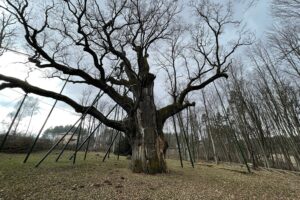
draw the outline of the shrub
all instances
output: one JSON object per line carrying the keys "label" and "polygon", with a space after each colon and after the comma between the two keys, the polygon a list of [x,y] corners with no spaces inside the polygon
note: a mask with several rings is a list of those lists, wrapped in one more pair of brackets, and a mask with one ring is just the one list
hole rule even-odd
{"label": "shrub", "polygon": [[[25,153],[29,150],[33,143],[35,139],[33,136],[27,136],[21,135],[17,134],[19,135],[10,135],[8,136],[3,148],[0,150],[1,152],[10,153]],[[50,148],[51,148],[52,143],[50,140],[46,139],[39,139],[35,146],[36,147],[32,150],[35,152],[40,151],[47,150]],[[0,134],[0,142],[1,144],[4,138],[4,134]]]}

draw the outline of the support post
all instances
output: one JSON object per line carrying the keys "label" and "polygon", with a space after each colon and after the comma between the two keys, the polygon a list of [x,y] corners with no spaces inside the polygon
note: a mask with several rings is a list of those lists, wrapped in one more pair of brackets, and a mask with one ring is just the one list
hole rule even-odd
{"label": "support post", "polygon": [[181,152],[180,142],[179,141],[177,129],[176,124],[175,118],[173,115],[172,118],[174,129],[175,134],[177,143],[179,156],[180,160],[181,167],[183,168],[183,164]]}
{"label": "support post", "polygon": [[99,99],[104,93],[103,92],[100,96],[100,91],[95,98],[91,106],[88,108],[87,109],[83,114],[73,125],[67,132],[67,133],[63,135],[63,137],[59,139],[60,140],[56,142],[46,154],[35,166],[36,167],[38,167],[49,155],[54,149],[66,136],[74,127],[77,123],[87,115],[87,113],[91,108]]}
{"label": "support post", "polygon": [[[96,131],[102,124],[102,122],[100,122],[96,127],[90,134],[83,142],[76,151],[79,151],[83,146],[93,135]],[[117,103],[108,113],[105,117],[108,117],[113,111],[117,106]],[[72,154],[72,156],[68,159],[71,160],[73,158],[74,154]]]}
{"label": "support post", "polygon": [[[60,153],[56,159],[55,158],[55,162],[59,162],[58,161],[67,147],[68,145],[71,141],[78,129],[81,124],[83,119],[82,119],[79,125],[79,126],[76,127],[76,128],[67,142],[62,149]],[[67,131],[67,136],[68,134],[71,130],[68,132]]]}
{"label": "support post", "polygon": [[191,164],[194,169],[194,163],[191,153],[188,140],[186,133],[184,129],[183,123],[182,119],[180,115],[177,115],[178,120],[180,125],[180,127],[182,127],[181,129],[183,133],[184,137],[187,147],[190,159]]}
{"label": "support post", "polygon": [[75,151],[73,158],[73,166],[75,164],[76,160],[77,152],[76,151],[79,145],[80,135],[81,137],[82,126],[82,122],[84,121],[82,121],[79,126],[81,126],[79,128],[78,137],[77,135],[77,140],[76,144]]}
{"label": "support post", "polygon": [[111,148],[115,141],[119,133],[120,135],[120,132],[118,131],[117,132],[112,141],[108,149],[107,150],[105,155],[102,161],[103,162],[104,162],[109,153]]}
{"label": "support post", "polygon": [[[55,100],[55,101],[52,107],[45,120],[36,137],[33,143],[28,151],[26,156],[23,162],[24,163],[26,163],[36,144],[41,134],[44,129],[44,128],[48,121],[58,101],[59,100]],[[66,85],[67,84],[70,77],[70,75],[69,75],[64,84],[59,94],[63,94],[62,93]]]}
{"label": "support post", "polygon": [[26,99],[28,95],[27,93],[26,93],[23,98],[19,107],[18,108],[16,113],[10,125],[8,130],[5,135],[0,146],[0,150],[2,150],[2,148],[3,148],[8,136],[15,121],[24,103],[24,102]]}

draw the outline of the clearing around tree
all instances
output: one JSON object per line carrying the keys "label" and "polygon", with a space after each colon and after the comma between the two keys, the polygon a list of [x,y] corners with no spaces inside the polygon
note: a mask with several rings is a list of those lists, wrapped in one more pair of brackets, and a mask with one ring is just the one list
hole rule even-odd
{"label": "clearing around tree", "polygon": [[221,164],[217,165],[205,163],[196,163],[194,170],[188,162],[184,162],[184,168],[182,169],[178,160],[167,160],[167,164],[170,170],[167,174],[148,175],[135,173],[132,173],[128,167],[130,161],[123,157],[118,160],[115,156],[111,156],[106,162],[102,162],[103,154],[94,153],[90,153],[86,161],[83,161],[83,153],[79,153],[78,158],[78,162],[74,165],[70,164],[67,158],[73,152],[67,152],[61,161],[57,163],[53,162],[56,155],[54,154],[47,159],[38,169],[33,167],[43,154],[39,153],[34,153],[26,165],[22,163],[24,156],[23,154],[0,154],[0,200],[19,199],[119,199],[125,200],[140,199],[225,199],[300,199],[300,175],[292,172],[275,170],[269,171],[263,169],[255,171],[251,174],[247,174],[245,168],[238,165]]}

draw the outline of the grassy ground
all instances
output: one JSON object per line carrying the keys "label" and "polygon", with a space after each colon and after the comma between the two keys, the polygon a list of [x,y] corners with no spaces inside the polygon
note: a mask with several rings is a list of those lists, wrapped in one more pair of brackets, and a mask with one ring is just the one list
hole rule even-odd
{"label": "grassy ground", "polygon": [[[65,157],[58,163],[53,162],[55,155],[50,156],[39,168],[34,168],[34,164],[41,158],[42,154],[34,154],[29,160],[27,164],[22,164],[25,155],[0,154],[0,200],[15,199],[107,199],[172,199],[178,199],[182,200],[187,199],[300,199],[300,176],[295,174],[264,171],[258,171],[252,174],[245,174],[240,167],[223,165],[216,166],[212,165],[198,164],[193,170],[188,163],[184,163],[185,167],[182,170],[177,160],[168,160],[168,165],[171,173],[158,175],[152,175],[134,174],[127,168],[129,161],[122,157],[118,162],[114,156],[102,164],[102,155],[94,153],[90,153],[87,160],[84,162],[80,153],[77,163],[73,166]],[[66,155],[70,155],[69,151]]]}

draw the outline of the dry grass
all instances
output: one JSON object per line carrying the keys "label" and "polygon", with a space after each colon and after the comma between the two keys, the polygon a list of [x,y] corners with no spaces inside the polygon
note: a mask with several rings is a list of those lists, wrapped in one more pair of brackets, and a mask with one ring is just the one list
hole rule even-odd
{"label": "dry grass", "polygon": [[167,160],[170,170],[170,174],[152,175],[134,174],[127,168],[128,162],[123,156],[119,162],[115,157],[111,157],[108,161],[102,163],[102,156],[91,152],[88,156],[87,162],[82,160],[81,153],[78,158],[78,162],[73,166],[65,157],[58,163],[54,163],[55,154],[51,156],[38,168],[34,168],[34,164],[41,158],[42,154],[34,154],[26,165],[21,163],[25,155],[0,154],[0,200],[15,199],[115,199],[181,199],[179,200],[188,199],[300,199],[300,176],[289,173],[284,173],[263,171],[259,171],[252,174],[247,174],[243,173],[243,169],[237,166],[219,165],[220,166],[197,164],[195,169],[192,169],[187,161],[183,164],[186,166],[182,170],[177,160]]}

